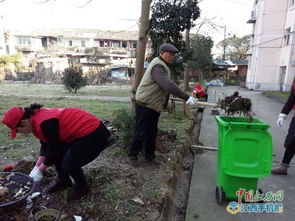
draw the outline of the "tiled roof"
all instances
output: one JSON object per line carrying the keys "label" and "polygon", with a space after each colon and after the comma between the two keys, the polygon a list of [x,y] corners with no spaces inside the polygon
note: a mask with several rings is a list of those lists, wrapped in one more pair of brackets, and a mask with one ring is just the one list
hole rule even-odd
{"label": "tiled roof", "polygon": [[248,65],[248,60],[232,60],[232,64],[233,63],[236,65]]}
{"label": "tiled roof", "polygon": [[214,60],[213,63],[218,66],[228,67],[232,65],[227,62],[229,61],[219,60]]}
{"label": "tiled roof", "polygon": [[137,41],[138,37],[138,31],[111,31],[92,29],[36,29],[32,31],[16,31],[12,33],[15,35],[21,35],[39,37],[55,37],[74,38],[90,38],[99,39],[120,40],[133,40]]}
{"label": "tiled roof", "polygon": [[214,60],[213,62],[215,65],[229,67],[227,66],[243,65],[248,65],[248,60]]}

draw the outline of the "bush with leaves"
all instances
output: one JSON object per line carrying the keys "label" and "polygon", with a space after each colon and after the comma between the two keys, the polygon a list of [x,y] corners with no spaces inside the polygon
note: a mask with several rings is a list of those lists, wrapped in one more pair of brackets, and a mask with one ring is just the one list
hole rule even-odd
{"label": "bush with leaves", "polygon": [[118,142],[119,146],[125,148],[125,149],[130,147],[131,141],[133,134],[135,122],[135,114],[130,109],[126,108],[122,108],[118,110],[117,110],[115,114],[117,116],[113,119],[112,123],[113,127],[117,129],[117,131],[116,133],[118,138]]}
{"label": "bush with leaves", "polygon": [[77,90],[87,85],[87,80],[81,75],[83,74],[81,69],[75,68],[66,68],[63,73],[62,82],[67,90],[72,93],[77,93]]}
{"label": "bush with leaves", "polygon": [[4,80],[7,73],[12,73],[14,76],[14,78],[18,78],[17,77],[16,73],[22,66],[21,60],[23,56],[22,54],[15,54],[11,55],[1,55],[0,58],[0,81]]}
{"label": "bush with leaves", "polygon": [[199,1],[193,0],[157,0],[153,2],[151,9],[152,14],[149,23],[149,36],[151,40],[152,44],[151,51],[149,55],[148,60],[152,60],[153,58],[158,56],[159,52],[158,50],[160,45],[163,43],[171,43],[178,49],[180,53],[178,53],[175,62],[171,66],[171,77],[177,84],[179,75],[183,72],[184,68],[183,65],[187,60],[189,58],[190,54],[183,39],[183,33],[186,29],[189,30],[194,26],[194,22],[200,15],[200,10],[198,6]]}

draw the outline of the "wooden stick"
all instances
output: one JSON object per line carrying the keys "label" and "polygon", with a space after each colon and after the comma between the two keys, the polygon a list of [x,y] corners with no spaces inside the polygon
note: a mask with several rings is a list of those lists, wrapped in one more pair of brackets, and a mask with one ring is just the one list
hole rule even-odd
{"label": "wooden stick", "polygon": [[[197,145],[191,145],[191,147],[196,148],[207,150],[216,151],[218,151],[218,148],[216,147],[212,147]],[[272,153],[272,156],[276,156],[276,153]]]}
{"label": "wooden stick", "polygon": [[[212,103],[204,102],[200,101],[196,101],[196,105],[211,106],[213,107],[218,106],[216,104]],[[170,100],[174,101],[185,102],[184,100],[177,98],[171,97]]]}
{"label": "wooden stick", "polygon": [[204,102],[200,101],[196,101],[196,105],[210,106],[213,107],[218,106],[216,104],[212,103]]}
{"label": "wooden stick", "polygon": [[212,147],[197,145],[190,145],[194,148],[204,149],[207,150],[216,151],[219,149],[216,147]]}

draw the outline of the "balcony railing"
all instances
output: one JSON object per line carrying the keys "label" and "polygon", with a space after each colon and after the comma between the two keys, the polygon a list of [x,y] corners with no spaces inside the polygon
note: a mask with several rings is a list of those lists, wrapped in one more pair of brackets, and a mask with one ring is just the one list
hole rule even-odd
{"label": "balcony railing", "polygon": [[256,21],[255,11],[252,11],[251,14],[251,18],[246,22],[249,23],[255,23]]}

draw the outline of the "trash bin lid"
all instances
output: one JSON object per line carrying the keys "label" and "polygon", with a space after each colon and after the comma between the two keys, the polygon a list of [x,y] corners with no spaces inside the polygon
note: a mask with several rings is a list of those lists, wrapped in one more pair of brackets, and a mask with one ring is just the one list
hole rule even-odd
{"label": "trash bin lid", "polygon": [[270,126],[268,124],[257,118],[239,117],[229,117],[219,116],[215,116],[216,121],[218,125],[222,127],[238,128],[257,129],[267,130]]}

